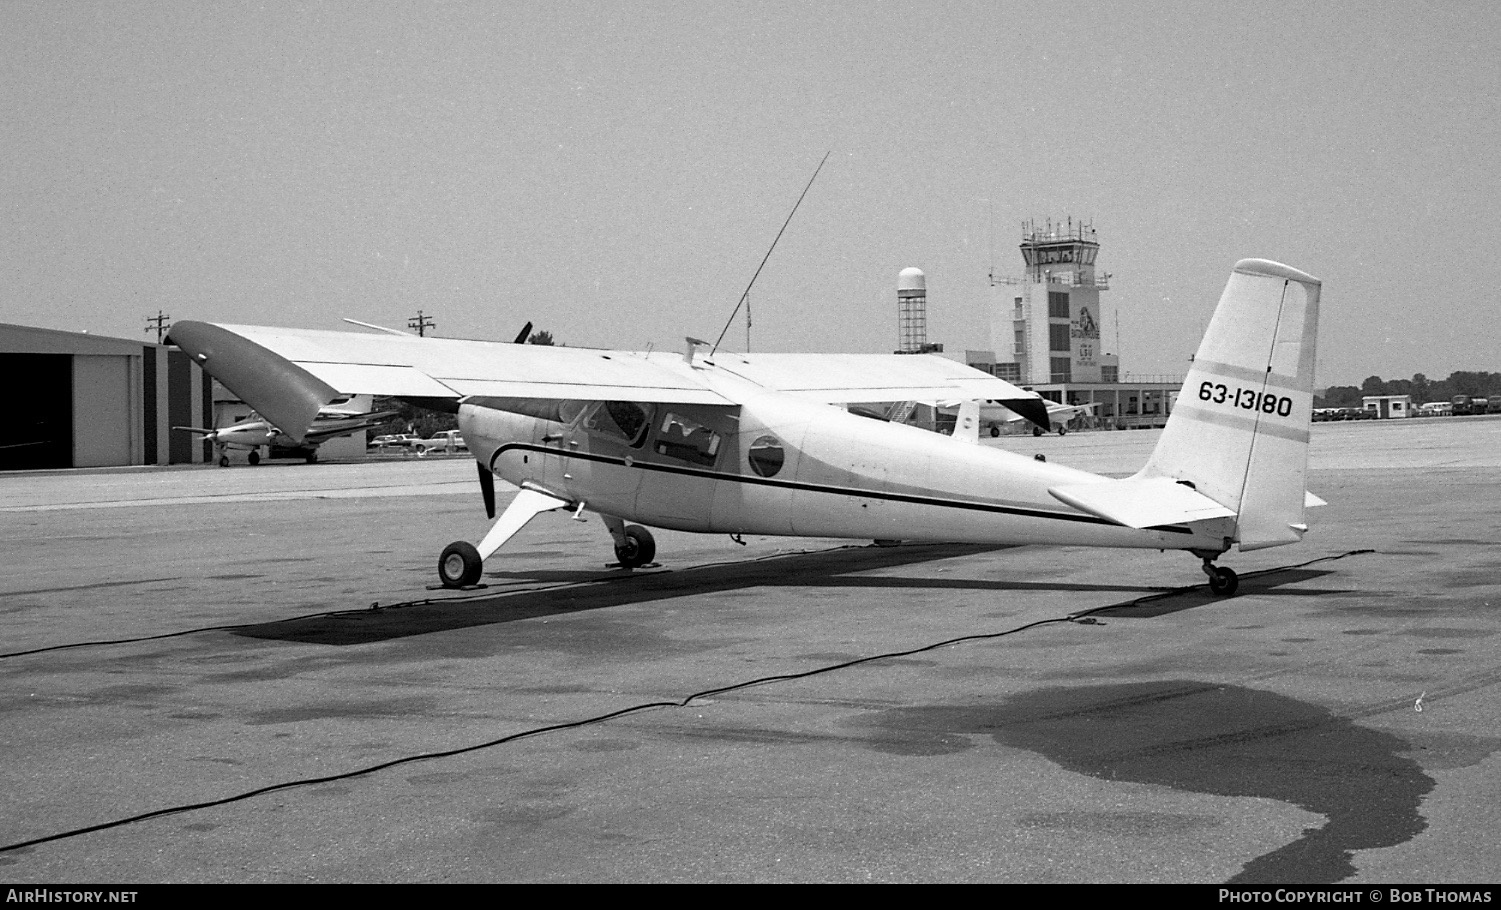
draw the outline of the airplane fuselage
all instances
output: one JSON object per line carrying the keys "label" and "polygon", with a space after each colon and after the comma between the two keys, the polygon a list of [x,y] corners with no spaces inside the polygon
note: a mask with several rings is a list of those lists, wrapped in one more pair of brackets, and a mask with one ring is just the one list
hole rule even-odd
{"label": "airplane fuselage", "polygon": [[563,403],[554,412],[528,404],[508,411],[506,401],[461,405],[459,422],[475,458],[507,482],[532,486],[593,511],[652,526],[696,532],[1010,544],[1061,544],[1222,551],[1233,528],[1220,521],[1142,530],[1125,527],[1065,505],[1047,491],[1054,486],[1109,481],[1105,477],[996,449],[967,444],[928,431],[853,415],[844,409],[764,389],[716,368],[702,367],[701,379],[741,404],[734,406],[615,402]]}

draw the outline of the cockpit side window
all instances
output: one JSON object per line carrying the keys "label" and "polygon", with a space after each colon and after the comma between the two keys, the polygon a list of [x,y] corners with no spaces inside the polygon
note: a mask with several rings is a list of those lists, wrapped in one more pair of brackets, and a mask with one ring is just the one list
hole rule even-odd
{"label": "cockpit side window", "polygon": [[629,401],[607,401],[599,404],[584,418],[583,425],[588,432],[620,440],[632,448],[642,446],[650,427],[652,415],[652,406]]}
{"label": "cockpit side window", "polygon": [[668,412],[662,421],[656,440],[655,449],[658,454],[706,466],[713,466],[718,456],[722,440],[721,436],[704,425],[677,413]]}

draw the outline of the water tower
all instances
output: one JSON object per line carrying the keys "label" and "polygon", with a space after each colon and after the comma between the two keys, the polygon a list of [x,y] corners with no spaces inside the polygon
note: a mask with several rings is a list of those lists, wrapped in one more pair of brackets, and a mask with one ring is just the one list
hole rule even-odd
{"label": "water tower", "polygon": [[942,351],[942,345],[928,343],[926,333],[926,298],[925,275],[919,268],[909,267],[900,271],[898,283],[898,311],[899,349],[894,353],[903,354],[918,354]]}

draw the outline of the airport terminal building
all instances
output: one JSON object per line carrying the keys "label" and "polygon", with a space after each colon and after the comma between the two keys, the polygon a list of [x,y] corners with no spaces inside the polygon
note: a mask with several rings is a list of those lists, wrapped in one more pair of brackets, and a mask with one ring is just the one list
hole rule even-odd
{"label": "airport terminal building", "polygon": [[0,323],[0,375],[6,387],[23,393],[12,397],[12,411],[0,425],[0,470],[16,470],[200,463],[210,460],[210,447],[186,433],[171,431],[172,426],[207,426],[214,413],[211,384],[184,352],[166,346],[123,339]]}

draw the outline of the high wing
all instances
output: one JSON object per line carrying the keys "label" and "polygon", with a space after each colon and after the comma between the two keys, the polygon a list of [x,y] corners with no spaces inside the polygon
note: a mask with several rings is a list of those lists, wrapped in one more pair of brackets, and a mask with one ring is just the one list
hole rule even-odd
{"label": "high wing", "polygon": [[[309,427],[321,407],[340,394],[368,394],[452,403],[470,396],[561,400],[572,399],[738,405],[707,385],[680,356],[481,341],[203,323],[183,320],[172,327],[169,341],[184,349],[204,368],[277,426]],[[918,397],[966,397],[1015,401],[1019,407],[1043,408],[1038,396],[960,364],[931,356],[775,354],[751,356],[723,353],[704,361],[766,387],[823,401],[903,400]]]}
{"label": "high wing", "polygon": [[366,394],[414,399],[441,406],[471,396],[541,399],[601,399],[704,404],[733,404],[690,374],[657,365],[641,355],[584,349],[481,341],[215,324],[184,320],[174,325],[168,338],[253,408],[280,427],[309,427],[323,405],[343,394]]}

